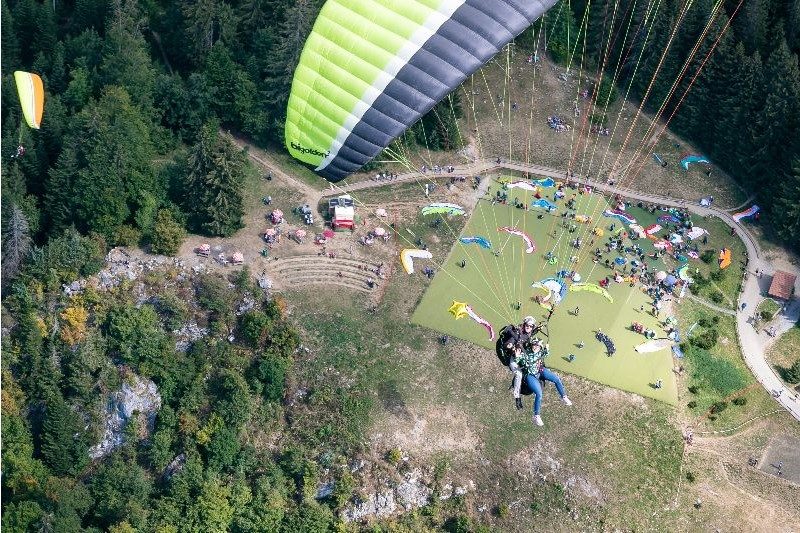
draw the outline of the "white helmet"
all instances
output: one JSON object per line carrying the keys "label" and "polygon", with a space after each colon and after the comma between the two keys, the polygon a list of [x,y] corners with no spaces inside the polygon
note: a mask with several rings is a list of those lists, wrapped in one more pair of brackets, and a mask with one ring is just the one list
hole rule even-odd
{"label": "white helmet", "polygon": [[522,322],[523,325],[528,325],[535,326],[536,324],[534,317],[530,316],[525,316]]}

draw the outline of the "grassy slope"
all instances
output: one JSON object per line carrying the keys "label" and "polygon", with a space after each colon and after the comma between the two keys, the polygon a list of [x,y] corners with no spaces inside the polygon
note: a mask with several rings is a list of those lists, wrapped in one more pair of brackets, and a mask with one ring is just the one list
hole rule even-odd
{"label": "grassy slope", "polygon": [[800,356],[800,327],[793,327],[779,338],[771,348],[767,355],[767,359],[772,365],[784,367],[790,367]]}

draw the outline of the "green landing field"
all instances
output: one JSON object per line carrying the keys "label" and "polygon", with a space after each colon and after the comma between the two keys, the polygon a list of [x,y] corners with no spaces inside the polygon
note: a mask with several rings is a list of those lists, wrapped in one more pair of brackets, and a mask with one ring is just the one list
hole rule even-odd
{"label": "green landing field", "polygon": [[[457,320],[448,310],[454,301],[465,302],[481,317],[493,325],[495,336],[505,324],[521,322],[523,316],[532,315],[540,322],[546,318],[547,310],[533,300],[534,295],[546,295],[545,291],[530,287],[533,282],[556,276],[558,270],[577,270],[584,282],[596,283],[612,272],[602,263],[594,264],[591,255],[597,246],[603,250],[613,222],[619,229],[621,221],[601,216],[609,206],[607,199],[600,194],[585,194],[576,196],[577,213],[593,217],[590,224],[574,223],[578,228],[573,234],[563,227],[565,204],[574,191],[567,190],[567,197],[557,202],[558,210],[551,214],[539,207],[526,210],[512,207],[514,197],[529,206],[534,193],[517,188],[508,189],[508,205],[490,202],[498,186],[493,184],[486,197],[480,200],[459,237],[481,236],[489,240],[493,248],[485,249],[474,243],[464,244],[458,239],[415,310],[412,322],[487,348],[486,356],[495,359],[494,344],[486,328],[467,316]],[[608,287],[613,303],[599,294],[587,291],[567,292],[551,318],[548,328],[551,354],[547,361],[549,367],[590,379],[603,384],[675,405],[678,401],[670,349],[638,354],[633,347],[646,341],[645,337],[630,330],[631,322],[637,321],[654,330],[658,339],[666,336],[657,319],[647,312],[650,300],[640,287],[612,281]],[[515,228],[529,235],[536,245],[536,250],[528,255],[523,237],[499,231],[503,226]],[[598,329],[609,335],[616,345],[616,355],[607,356],[605,346],[594,337]],[[635,242],[648,252],[653,250],[648,240],[640,239]],[[549,264],[544,257],[551,250],[558,261],[555,265]],[[599,238],[591,233],[595,227],[603,228],[605,235]],[[580,237],[584,244],[578,251],[570,243]],[[554,188],[544,188],[548,200],[553,201]],[[650,215],[645,211],[636,209],[634,217]],[[657,389],[653,386],[658,379],[664,380],[662,388]],[[647,226],[652,220],[637,219],[640,224]],[[612,260],[618,255],[613,252],[604,256]],[[574,361],[567,360],[570,353],[576,356]],[[461,260],[466,260],[466,267],[460,267]],[[573,312],[577,306],[580,310],[576,317]],[[646,312],[639,312],[643,304]]]}

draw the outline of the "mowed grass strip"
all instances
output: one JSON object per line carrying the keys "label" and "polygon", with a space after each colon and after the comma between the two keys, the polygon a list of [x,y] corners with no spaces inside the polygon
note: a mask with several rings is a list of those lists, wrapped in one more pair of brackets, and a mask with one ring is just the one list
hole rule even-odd
{"label": "mowed grass strip", "polygon": [[[446,258],[434,257],[442,266],[412,317],[413,322],[491,349],[495,346],[485,328],[470,318],[455,319],[448,310],[454,300],[466,303],[482,318],[492,324],[495,334],[506,324],[519,323],[524,316],[531,315],[541,321],[545,320],[547,311],[532,299],[535,294],[545,295],[543,291],[531,289],[531,283],[555,276],[559,270],[577,268],[585,282],[595,283],[612,273],[602,263],[594,264],[589,255],[606,240],[592,237],[593,226],[610,223],[598,215],[609,206],[604,197],[597,195],[581,195],[577,197],[578,213],[595,216],[590,224],[575,223],[577,231],[571,234],[561,226],[566,222],[562,217],[533,209],[529,211],[481,199],[461,233],[463,237],[484,237],[493,246],[489,251],[475,244],[456,242]],[[670,350],[641,354],[634,351],[635,346],[647,340],[630,329],[631,322],[637,321],[663,334],[656,318],[639,310],[650,301],[638,287],[612,283],[608,289],[614,303],[592,291],[568,292],[549,322],[548,336],[552,354],[547,363],[551,367],[586,377],[614,387],[675,404],[677,398]],[[594,339],[599,329],[615,340],[617,351],[613,357],[607,357],[604,345]],[[536,250],[529,254],[522,237],[501,231],[501,227],[510,227],[528,234],[536,244]],[[531,202],[531,193],[515,187],[509,191],[509,203],[517,199],[524,204]],[[570,241],[579,236],[585,242],[579,251],[570,245]],[[546,252],[553,252],[557,265],[552,265],[545,260]],[[658,390],[654,385],[660,378],[663,386]],[[577,357],[569,362],[571,352]],[[613,260],[617,253],[606,256]],[[548,189],[549,197],[555,189]]]}

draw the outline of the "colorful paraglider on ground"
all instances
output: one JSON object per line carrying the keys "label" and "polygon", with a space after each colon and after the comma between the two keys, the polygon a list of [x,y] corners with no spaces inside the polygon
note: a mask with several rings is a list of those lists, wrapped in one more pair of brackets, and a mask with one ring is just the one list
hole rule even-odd
{"label": "colorful paraglider on ground", "polygon": [[416,249],[403,249],[400,254],[401,259],[401,263],[406,273],[413,274],[414,270],[413,259],[432,259],[432,253],[426,250]]}
{"label": "colorful paraglider on ground", "polygon": [[466,236],[459,239],[461,243],[465,244],[469,244],[474,243],[485,249],[491,249],[491,244],[489,240],[483,237],[479,236]]}
{"label": "colorful paraglider on ground", "polygon": [[531,287],[545,290],[548,293],[543,297],[537,300],[542,306],[549,309],[553,305],[560,303],[567,289],[566,285],[554,278],[548,278],[538,282],[533,283]]}
{"label": "colorful paraglider on ground", "polygon": [[497,231],[505,232],[522,238],[527,246],[525,252],[529,254],[533,253],[535,250],[535,244],[530,236],[526,233],[519,230],[515,228],[507,227],[500,227]]}
{"label": "colorful paraglider on ground", "polygon": [[743,211],[733,214],[732,217],[736,222],[740,222],[745,219],[753,218],[757,218],[759,213],[760,209],[758,205],[754,205]]}
{"label": "colorful paraglider on ground", "polygon": [[557,209],[557,206],[551,202],[543,198],[537,199],[532,202],[532,207],[535,207],[545,209],[549,211],[553,211]]}
{"label": "colorful paraglider on ground", "polygon": [[719,253],[719,268],[724,269],[731,265],[731,250],[727,248],[723,248]]}
{"label": "colorful paraglider on ground", "polygon": [[555,181],[551,178],[547,177],[547,178],[538,179],[533,181],[533,183],[539,186],[544,187],[554,187],[555,185]]}
{"label": "colorful paraglider on ground", "polygon": [[433,214],[460,215],[466,214],[464,208],[456,204],[448,203],[434,203],[422,208],[421,212],[423,216]]}
{"label": "colorful paraglider on ground", "polygon": [[573,283],[569,288],[570,292],[587,291],[595,293],[600,295],[607,299],[611,303],[613,303],[613,298],[608,291],[604,288],[596,284],[592,283]]}
{"label": "colorful paraglider on ground", "polygon": [[689,164],[696,163],[711,163],[705,156],[696,154],[690,154],[681,159],[680,164],[683,168],[683,169],[688,171]]}
{"label": "colorful paraglider on ground", "polygon": [[534,193],[538,191],[538,186],[535,185],[529,182],[523,181],[514,181],[516,182],[511,182],[505,185],[509,189],[517,188],[529,191]]}
{"label": "colorful paraglider on ground", "polygon": [[633,217],[624,211],[617,209],[608,209],[603,212],[603,216],[610,218],[615,218],[625,223],[630,224],[636,224],[637,220]]}
{"label": "colorful paraglider on ground", "polygon": [[322,7],[305,44],[295,71],[287,107],[284,136],[287,149],[293,157],[310,165],[325,178],[335,182],[358,170],[380,153],[395,139],[553,6],[557,0],[520,1],[516,0],[495,0],[488,2],[457,0],[422,2],[359,0],[328,0]]}
{"label": "colorful paraglider on ground", "polygon": [[464,316],[468,316],[480,325],[484,326],[489,334],[490,340],[494,340],[495,334],[493,327],[488,321],[481,317],[466,303],[454,300],[448,311],[453,315],[456,320],[463,318]]}

